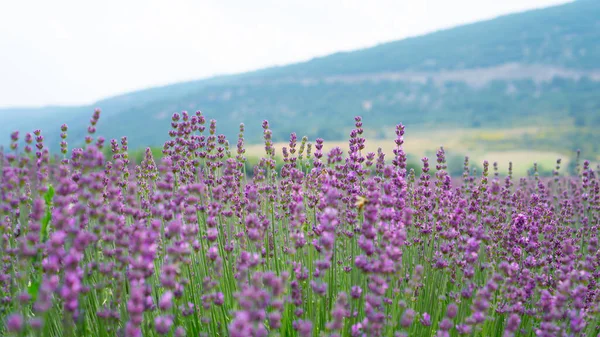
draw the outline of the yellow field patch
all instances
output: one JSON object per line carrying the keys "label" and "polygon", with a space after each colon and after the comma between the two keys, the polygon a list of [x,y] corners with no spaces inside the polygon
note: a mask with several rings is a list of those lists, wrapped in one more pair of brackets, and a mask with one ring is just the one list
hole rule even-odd
{"label": "yellow field patch", "polygon": [[[404,138],[404,149],[413,162],[425,156],[435,160],[435,152],[443,145],[449,159],[458,160],[466,155],[470,157],[470,164],[481,167],[484,160],[489,160],[491,169],[492,162],[497,162],[501,174],[505,174],[508,169],[508,163],[513,161],[513,171],[516,176],[524,176],[532,168],[534,163],[538,163],[544,170],[552,170],[558,158],[562,158],[562,167],[567,167],[569,156],[558,152],[533,150],[520,148],[513,148],[508,144],[502,144],[501,141],[525,135],[536,135],[543,131],[535,128],[515,128],[511,129],[491,130],[471,129],[449,129],[429,131],[423,130],[412,131],[408,130]],[[394,139],[383,140],[379,139],[371,140],[367,138],[365,152],[376,152],[380,147],[386,155],[386,159],[391,160],[395,146]],[[347,141],[329,141],[325,140],[323,152],[326,153],[335,147],[340,147],[344,152],[348,152],[349,146]],[[247,145],[247,156],[264,156],[264,145],[261,144]],[[277,155],[281,156],[282,148],[289,145],[283,142],[274,144]],[[498,146],[489,147],[489,143],[499,142]],[[309,141],[314,143],[314,139]]]}

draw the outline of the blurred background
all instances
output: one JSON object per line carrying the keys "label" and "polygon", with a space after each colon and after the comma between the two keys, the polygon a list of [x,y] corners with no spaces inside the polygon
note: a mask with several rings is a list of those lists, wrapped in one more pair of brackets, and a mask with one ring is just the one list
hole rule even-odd
{"label": "blurred background", "polygon": [[503,173],[511,160],[518,175],[526,175],[536,161],[542,174],[550,174],[558,157],[572,170],[576,149],[581,149],[583,156],[597,163],[600,155],[600,64],[600,1],[513,0],[347,1],[290,0],[282,1],[91,1],[2,1],[0,5],[0,146],[9,144],[11,131],[29,132],[40,127],[50,148],[57,150],[61,123],[68,123],[70,148],[82,143],[93,108],[103,109],[97,132],[108,139],[127,136],[134,159],[146,147],[153,147],[156,156],[167,138],[173,112],[201,110],[206,117],[217,119],[217,133],[225,134],[234,147],[240,123],[245,123],[249,159],[263,155],[261,121],[270,120],[275,142],[286,143],[292,131],[313,141],[322,136],[327,148],[345,145],[356,115],[363,116],[368,152],[381,147],[391,158],[395,124],[406,124],[406,150],[415,166],[423,155],[432,157],[441,144],[448,150],[451,173],[460,175],[465,154],[470,156],[472,165],[481,165],[482,160],[496,161]]}

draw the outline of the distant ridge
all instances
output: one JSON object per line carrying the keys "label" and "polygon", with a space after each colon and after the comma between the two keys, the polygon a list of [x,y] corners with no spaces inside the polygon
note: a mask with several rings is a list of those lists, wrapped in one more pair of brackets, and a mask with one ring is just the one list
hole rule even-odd
{"label": "distant ridge", "polygon": [[[600,1],[580,0],[568,4],[518,13],[349,52],[341,52],[295,64],[141,90],[105,99],[88,106],[63,108],[55,107],[32,109],[0,109],[0,143],[6,144],[12,129],[30,130],[36,127],[45,128],[48,141],[58,144],[58,127],[64,121],[73,126],[73,137],[85,133],[85,126],[94,107],[104,110],[98,132],[110,139],[128,135],[132,147],[159,145],[166,139],[169,126],[168,119],[173,112],[202,110],[207,117],[218,119],[218,132],[234,138],[240,122],[246,123],[248,142],[260,142],[260,122],[267,118],[273,127],[275,140],[286,140],[292,131],[314,138],[343,139],[351,126],[353,115],[362,115],[367,127],[375,137],[388,138],[391,125],[398,122],[429,129],[453,127],[469,128],[531,126],[565,127],[577,135],[582,128],[592,129],[600,125]],[[565,141],[542,140],[530,143],[538,147],[561,147],[565,152],[587,144],[568,133]]]}

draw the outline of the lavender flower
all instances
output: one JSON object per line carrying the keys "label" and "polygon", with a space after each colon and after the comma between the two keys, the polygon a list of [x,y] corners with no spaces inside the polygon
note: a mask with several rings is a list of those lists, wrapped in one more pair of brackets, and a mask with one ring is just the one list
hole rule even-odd
{"label": "lavender flower", "polygon": [[392,153],[370,151],[362,117],[356,117],[346,147],[326,147],[326,141],[318,137],[313,143],[292,133],[286,146],[279,151],[269,122],[262,123],[265,157],[255,160],[246,148],[245,125],[240,125],[236,151],[230,149],[227,137],[218,133],[216,120],[208,121],[201,112],[173,114],[164,146],[160,149],[147,148],[138,156],[125,136],[105,144],[99,123],[100,111],[95,110],[89,122],[86,137],[71,144],[85,144],[84,148],[68,148],[66,124],[60,127],[61,155],[55,157],[40,129],[24,134],[25,148],[18,148],[19,132],[11,133],[8,152],[0,152],[0,279],[0,310],[6,313],[0,334],[42,334],[52,329],[76,336],[85,333],[126,336],[199,335],[259,336],[280,335],[376,336],[467,335],[496,331],[506,337],[531,334],[542,336],[597,334],[595,320],[600,313],[598,220],[600,216],[600,176],[589,161],[582,161],[576,176],[558,174],[560,160],[551,179],[535,175],[517,179],[510,164],[505,176],[498,164],[484,162],[478,174],[467,157],[460,182],[447,171],[446,150],[440,146],[434,159],[421,158],[421,170],[409,169],[411,158],[404,150],[405,126],[398,124]]}

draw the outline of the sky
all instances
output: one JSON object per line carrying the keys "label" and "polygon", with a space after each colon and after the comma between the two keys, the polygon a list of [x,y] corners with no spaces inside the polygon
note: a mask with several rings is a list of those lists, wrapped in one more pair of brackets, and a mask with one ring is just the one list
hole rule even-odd
{"label": "sky", "polygon": [[117,0],[88,1],[74,0],[33,1],[28,0],[0,0],[0,107],[90,104],[100,99],[143,88],[303,61],[336,52],[357,49],[515,12],[569,2],[564,0],[356,0],[339,1],[335,0]]}

